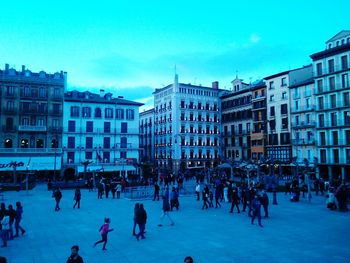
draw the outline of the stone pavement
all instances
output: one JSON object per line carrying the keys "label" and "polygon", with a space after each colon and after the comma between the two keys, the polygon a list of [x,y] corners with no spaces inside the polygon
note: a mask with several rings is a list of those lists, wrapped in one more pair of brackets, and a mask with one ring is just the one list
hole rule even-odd
{"label": "stone pavement", "polygon": [[[226,203],[219,209],[200,210],[202,203],[195,201],[194,195],[180,198],[180,210],[170,213],[176,224],[171,227],[165,217],[163,228],[158,226],[162,202],[143,201],[148,215],[146,239],[138,241],[131,235],[133,222],[133,208],[136,201],[107,199],[97,200],[97,192],[82,191],[81,209],[72,209],[74,190],[64,190],[60,213],[54,211],[54,200],[46,189],[46,185],[39,185],[27,195],[23,192],[5,192],[5,204],[14,203],[18,200],[24,204],[23,227],[27,230],[26,234],[8,243],[8,248],[0,248],[0,255],[5,256],[10,263],[65,263],[70,253],[70,247],[76,244],[80,246],[80,253],[86,263],[139,262],[182,262],[185,256],[192,255],[196,262],[307,262],[350,262],[350,250],[348,245],[350,230],[350,213],[342,213],[325,209],[324,197],[314,197],[311,204],[302,199],[300,203],[291,203],[284,193],[278,194],[278,206],[270,205],[270,218],[263,221],[264,228],[260,228],[257,224],[251,225],[246,213],[228,213],[230,206]],[[102,251],[100,245],[93,249],[92,244],[100,238],[98,230],[105,216],[111,217],[111,226],[116,230],[110,233],[106,251]],[[272,195],[269,202],[272,203]]]}

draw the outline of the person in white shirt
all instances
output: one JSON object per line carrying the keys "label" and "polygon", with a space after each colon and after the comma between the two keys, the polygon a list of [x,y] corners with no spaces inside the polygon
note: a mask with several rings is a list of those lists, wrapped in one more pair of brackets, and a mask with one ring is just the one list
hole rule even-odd
{"label": "person in white shirt", "polygon": [[201,200],[200,199],[200,196],[201,188],[199,183],[197,183],[195,189],[195,190],[197,197],[197,201]]}

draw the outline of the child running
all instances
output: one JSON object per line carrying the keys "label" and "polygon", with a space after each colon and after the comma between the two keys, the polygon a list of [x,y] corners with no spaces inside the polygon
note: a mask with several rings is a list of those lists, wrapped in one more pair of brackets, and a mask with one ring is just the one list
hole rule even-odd
{"label": "child running", "polygon": [[109,228],[110,220],[109,218],[105,218],[105,223],[100,227],[99,231],[101,234],[102,238],[101,240],[94,243],[94,248],[97,244],[102,243],[104,243],[103,246],[102,250],[106,250],[107,239],[108,233],[114,230],[114,229],[110,228],[112,229]]}

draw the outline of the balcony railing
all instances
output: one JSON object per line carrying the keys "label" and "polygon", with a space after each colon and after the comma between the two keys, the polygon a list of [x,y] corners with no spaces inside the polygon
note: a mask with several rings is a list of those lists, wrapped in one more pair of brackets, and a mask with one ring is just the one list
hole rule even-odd
{"label": "balcony railing", "polygon": [[19,131],[23,131],[36,132],[45,132],[47,131],[47,127],[45,126],[39,126],[23,125],[19,125],[18,128]]}
{"label": "balcony railing", "polygon": [[316,123],[315,121],[305,122],[304,121],[298,122],[298,123],[294,121],[293,123],[292,121],[292,128],[302,128],[313,127],[317,124]]}
{"label": "balcony railing", "polygon": [[293,145],[313,145],[315,144],[315,140],[313,139],[308,140],[306,139],[293,139],[292,142]]}
{"label": "balcony railing", "polygon": [[49,153],[53,154],[55,153],[57,154],[62,153],[62,149],[60,148],[0,148],[0,153]]}

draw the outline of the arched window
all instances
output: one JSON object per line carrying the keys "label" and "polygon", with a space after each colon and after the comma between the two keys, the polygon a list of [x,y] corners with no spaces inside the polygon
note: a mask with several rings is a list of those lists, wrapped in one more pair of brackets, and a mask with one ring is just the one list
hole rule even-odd
{"label": "arched window", "polygon": [[341,42],[342,45],[345,44],[345,39],[342,39]]}
{"label": "arched window", "polygon": [[21,139],[20,143],[20,147],[23,148],[28,148],[29,146],[29,140],[27,139]]}
{"label": "arched window", "polygon": [[99,117],[98,118],[102,117],[101,110],[101,108],[95,108],[95,117]]}
{"label": "arched window", "polygon": [[4,147],[7,148],[12,148],[13,146],[13,144],[12,139],[6,138],[8,139],[5,139],[4,143]]}
{"label": "arched window", "polygon": [[6,119],[6,129],[12,129],[13,127],[13,118],[9,117],[7,118]]}
{"label": "arched window", "polygon": [[350,37],[347,38],[347,43],[350,43]]}
{"label": "arched window", "polygon": [[332,48],[332,44],[330,43],[328,46],[329,49]]}
{"label": "arched window", "polygon": [[44,148],[44,140],[42,139],[37,139],[36,142],[36,148]]}
{"label": "arched window", "polygon": [[339,46],[339,41],[336,41],[336,46]]}

